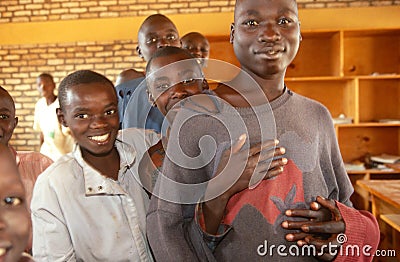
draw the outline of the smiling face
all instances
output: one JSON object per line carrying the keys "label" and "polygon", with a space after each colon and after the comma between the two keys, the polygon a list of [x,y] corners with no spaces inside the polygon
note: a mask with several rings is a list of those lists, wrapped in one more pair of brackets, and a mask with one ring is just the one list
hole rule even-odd
{"label": "smiling face", "polygon": [[173,46],[180,47],[180,43],[178,31],[172,21],[163,15],[157,14],[158,15],[153,15],[146,19],[142,25],[139,31],[138,38],[138,46],[137,50],[142,57],[143,57],[145,61],[149,61],[152,55],[160,48],[167,46]]}
{"label": "smiling face", "polygon": [[201,69],[196,60],[184,53],[174,54],[152,58],[149,69],[147,81],[150,92],[160,112],[166,115],[171,108],[178,102],[190,96],[201,93],[206,88],[208,88],[202,74]]}
{"label": "smiling face", "polygon": [[28,243],[30,228],[31,224],[30,217],[25,200],[25,193],[23,185],[20,179],[15,161],[8,148],[2,144],[0,144],[0,261],[13,262],[18,261],[21,255]]}
{"label": "smiling face", "polygon": [[0,143],[6,145],[8,145],[10,139],[17,124],[18,120],[19,119],[15,117],[15,106],[13,101],[11,97],[8,92],[0,88]]}
{"label": "smiling face", "polygon": [[287,67],[294,58],[298,50],[301,37],[298,16],[297,6],[295,0],[254,0],[250,1],[242,0],[237,0],[235,10],[235,21],[231,31],[231,39],[237,57],[243,69],[251,74],[255,74],[262,78],[267,78],[275,74],[284,74]]}
{"label": "smiling face", "polygon": [[118,106],[117,97],[114,88],[111,84],[105,83],[83,83],[69,87],[66,92],[62,110],[57,111],[60,119],[64,126],[68,126],[72,134],[80,148],[84,159],[92,157],[105,156],[109,155],[114,148],[114,144],[119,128]]}

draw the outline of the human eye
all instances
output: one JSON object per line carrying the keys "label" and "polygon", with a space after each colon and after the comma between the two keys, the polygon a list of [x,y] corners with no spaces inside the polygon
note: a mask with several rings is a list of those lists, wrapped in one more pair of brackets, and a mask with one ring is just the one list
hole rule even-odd
{"label": "human eye", "polygon": [[0,114],[0,119],[5,120],[5,119],[9,119],[9,115],[5,114]]}
{"label": "human eye", "polygon": [[186,79],[181,82],[184,84],[190,84],[194,82],[196,80],[193,78],[188,78],[190,79]]}
{"label": "human eye", "polygon": [[82,119],[87,119],[89,117],[88,114],[83,113],[79,113],[75,115],[75,118]]}
{"label": "human eye", "polygon": [[177,39],[177,36],[174,34],[169,34],[166,36],[166,40],[167,39],[171,41],[173,41]]}
{"label": "human eye", "polygon": [[115,109],[109,109],[111,110],[107,110],[105,113],[105,115],[113,115],[117,112],[116,111]]}
{"label": "human eye", "polygon": [[157,38],[155,37],[150,37],[146,40],[146,44],[152,44],[157,42]]}
{"label": "human eye", "polygon": [[251,27],[255,27],[259,25],[258,21],[257,21],[254,19],[250,19],[246,20],[243,24],[246,26]]}
{"label": "human eye", "polygon": [[10,197],[6,197],[2,200],[1,205],[4,206],[17,206],[22,204],[23,203],[23,199],[19,197],[11,196]]}
{"label": "human eye", "polygon": [[171,86],[169,84],[165,83],[161,84],[156,85],[155,89],[158,91],[162,91],[167,89]]}
{"label": "human eye", "polygon": [[286,17],[281,17],[283,18],[278,19],[278,24],[281,25],[287,25],[291,23],[292,22],[293,22],[292,20]]}

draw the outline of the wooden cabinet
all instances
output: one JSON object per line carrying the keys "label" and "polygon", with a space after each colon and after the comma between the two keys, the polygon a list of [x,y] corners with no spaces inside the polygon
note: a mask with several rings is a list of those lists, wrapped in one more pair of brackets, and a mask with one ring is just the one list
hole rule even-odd
{"label": "wooden cabinet", "polygon": [[334,118],[342,114],[353,120],[351,124],[336,124],[337,135],[343,159],[346,162],[361,160],[368,154],[374,155],[384,153],[400,155],[400,124],[394,120],[400,121],[400,29],[368,30],[357,30],[310,31],[302,33],[303,39],[298,55],[288,69],[286,82],[289,88],[298,93],[307,96],[323,103],[330,111]]}
{"label": "wooden cabinet", "polygon": [[[339,124],[335,126],[343,160],[347,162],[364,159],[367,154],[375,155],[384,153],[400,155],[400,123],[393,120],[400,120],[400,29],[364,30],[315,30],[302,32],[302,40],[297,56],[288,68],[285,82],[290,89],[298,93],[316,100],[324,104],[335,118],[342,114],[352,119],[352,124]],[[233,53],[232,48],[227,41],[224,46],[220,43],[213,51],[213,41],[211,41],[211,57],[227,61],[224,57],[231,57]],[[400,171],[384,171],[367,170],[363,171],[349,171],[349,174],[362,175],[369,179],[371,173],[381,175],[400,174]],[[223,55],[219,56],[219,49],[224,51]]]}

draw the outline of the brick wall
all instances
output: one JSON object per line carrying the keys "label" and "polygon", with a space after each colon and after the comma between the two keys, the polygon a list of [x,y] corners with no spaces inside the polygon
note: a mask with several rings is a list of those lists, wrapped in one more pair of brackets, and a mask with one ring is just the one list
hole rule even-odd
{"label": "brick wall", "polygon": [[[69,73],[81,69],[91,69],[106,75],[114,82],[117,75],[124,69],[133,67],[138,68],[143,68],[144,64],[134,51],[136,44],[132,41],[125,41],[116,40],[105,42],[76,42],[72,43],[17,45],[0,46],[0,85],[9,90],[15,100],[19,122],[11,142],[18,150],[39,150],[39,136],[32,129],[34,105],[39,96],[35,83],[37,76],[43,72],[52,73],[57,84]],[[95,0],[0,0],[0,24],[19,22],[65,20],[95,18],[145,16],[157,12],[165,14],[196,13],[231,12],[235,1],[221,0],[204,1],[192,0]],[[400,0],[360,0],[356,1],[348,0],[298,0],[299,8],[321,8],[394,5],[400,5]]]}
{"label": "brick wall", "polygon": [[[165,14],[192,13],[207,12],[207,13],[232,11],[235,1],[231,0],[214,0],[210,1],[196,0],[98,0],[96,1],[90,0],[0,0],[0,23],[38,21],[61,20],[96,18],[117,17],[146,16],[155,12],[161,11]],[[400,0],[298,0],[299,8],[319,8],[342,7],[375,6],[400,5]]]}
{"label": "brick wall", "polygon": [[19,118],[19,124],[15,130],[14,135],[10,143],[15,146],[18,150],[39,150],[39,142],[38,135],[32,130],[34,106],[36,102],[39,98],[39,94],[36,88],[36,79],[39,74],[43,72],[48,72],[52,74],[56,83],[58,83],[68,74],[76,70],[85,69],[91,69],[106,75],[114,82],[118,74],[123,70],[135,66],[135,68],[144,68],[144,64],[135,51],[136,43],[127,40],[121,41],[116,40],[107,42],[85,42],[54,44],[26,45],[18,45],[0,46],[0,85],[7,89],[14,98],[16,105],[16,113]]}

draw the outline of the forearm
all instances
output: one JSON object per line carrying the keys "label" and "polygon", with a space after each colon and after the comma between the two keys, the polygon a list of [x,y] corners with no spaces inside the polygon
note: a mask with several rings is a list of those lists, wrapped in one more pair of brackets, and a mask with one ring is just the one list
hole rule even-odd
{"label": "forearm", "polygon": [[[346,237],[346,242],[342,245],[343,254],[339,254],[335,260],[336,261],[372,261],[374,255],[377,249],[379,242],[380,236],[379,227],[376,218],[370,213],[366,211],[360,211],[337,202],[337,205],[343,217],[346,227],[345,233]],[[346,254],[346,250],[352,250],[346,247],[353,247],[357,246],[360,250],[360,257],[353,254]],[[365,253],[363,252],[363,248],[367,248]]]}
{"label": "forearm", "polygon": [[221,195],[221,196],[203,203],[202,206],[204,220],[205,230],[208,234],[214,235],[217,234],[218,229],[222,221],[225,212],[225,208],[227,203],[229,199],[223,195]]}

